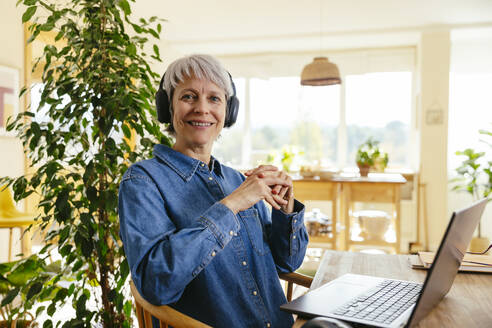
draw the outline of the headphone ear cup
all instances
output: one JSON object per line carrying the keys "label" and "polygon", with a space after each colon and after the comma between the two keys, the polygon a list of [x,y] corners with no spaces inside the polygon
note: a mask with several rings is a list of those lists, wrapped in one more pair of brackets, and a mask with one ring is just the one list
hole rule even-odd
{"label": "headphone ear cup", "polygon": [[236,88],[234,82],[229,72],[228,74],[230,79],[231,85],[233,92],[233,94],[229,99],[227,103],[226,114],[226,118],[224,123],[224,127],[228,128],[235,124],[237,117],[239,109],[239,100],[236,95]]}
{"label": "headphone ear cup", "polygon": [[161,88],[160,87],[155,96],[156,102],[157,117],[159,122],[164,123],[171,123],[171,115],[169,99],[166,91]]}
{"label": "headphone ear cup", "polygon": [[235,124],[235,123],[237,119],[239,108],[239,99],[234,95],[228,100],[227,105],[227,116],[224,125],[224,127],[230,127]]}

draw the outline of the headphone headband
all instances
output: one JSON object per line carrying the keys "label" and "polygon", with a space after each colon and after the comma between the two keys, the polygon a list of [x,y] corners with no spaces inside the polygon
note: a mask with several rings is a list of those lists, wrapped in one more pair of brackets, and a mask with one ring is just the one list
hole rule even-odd
{"label": "headphone headband", "polygon": [[[159,88],[156,93],[155,98],[158,122],[172,124],[171,103],[171,98],[163,87],[164,80],[166,73],[164,73],[159,84]],[[229,76],[231,83],[233,93],[227,101],[226,112],[224,127],[228,128],[232,126],[236,122],[239,108],[239,101],[236,95],[236,89],[232,77],[229,72],[227,72]]]}

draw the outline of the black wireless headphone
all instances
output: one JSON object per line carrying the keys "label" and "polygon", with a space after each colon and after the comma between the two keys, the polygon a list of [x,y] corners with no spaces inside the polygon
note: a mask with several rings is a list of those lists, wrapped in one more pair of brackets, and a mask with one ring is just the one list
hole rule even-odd
{"label": "black wireless headphone", "polygon": [[[162,123],[172,123],[172,120],[170,107],[170,101],[167,92],[163,89],[163,85],[165,74],[165,72],[160,82],[159,88],[155,95],[156,101],[156,105],[158,121]],[[228,72],[233,90],[233,94],[229,98],[227,102],[225,122],[224,123],[224,127],[231,127],[236,121],[238,113],[239,107],[239,101],[236,95],[236,90],[235,85],[230,74]]]}

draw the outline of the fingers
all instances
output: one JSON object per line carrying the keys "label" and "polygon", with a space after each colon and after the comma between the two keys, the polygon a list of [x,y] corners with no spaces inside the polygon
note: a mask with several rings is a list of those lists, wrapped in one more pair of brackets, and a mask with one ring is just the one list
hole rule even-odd
{"label": "fingers", "polygon": [[277,195],[270,194],[266,194],[265,198],[264,198],[267,203],[268,203],[274,208],[278,210],[279,210],[284,206],[288,204],[288,201],[285,200],[281,198]]}
{"label": "fingers", "polygon": [[277,195],[273,194],[272,194],[270,189],[267,185],[263,184],[262,191],[263,192],[261,192],[263,196],[262,198],[274,208],[278,210],[280,210],[282,207],[287,205],[288,201],[285,200]]}
{"label": "fingers", "polygon": [[[273,187],[272,190],[278,185],[281,187],[279,188],[286,186],[288,187],[292,185],[292,182],[289,182],[288,180],[273,176],[265,176],[265,177],[261,179],[265,184],[271,187]],[[277,189],[275,193],[278,193],[280,190],[281,189]]]}
{"label": "fingers", "polygon": [[283,186],[284,185],[288,185],[288,181],[285,180],[275,175],[263,173],[259,173],[259,174],[252,175],[247,178],[247,181],[255,181],[260,182],[265,185],[268,186],[272,186],[279,185]]}
{"label": "fingers", "polygon": [[290,203],[290,198],[286,197],[286,196],[291,194],[292,186],[292,179],[285,172],[279,171],[273,166],[265,166],[246,172],[248,176],[245,182],[244,186],[251,186],[246,188],[254,188],[249,190],[255,190],[257,195],[268,203],[274,208],[278,210],[282,210],[288,207]]}
{"label": "fingers", "polygon": [[257,167],[257,168],[249,170],[244,173],[246,176],[250,176],[256,174],[258,174],[262,172],[274,171],[278,171],[278,169],[276,166],[270,165],[261,165]]}
{"label": "fingers", "polygon": [[280,195],[281,190],[284,188],[286,188],[281,185],[275,185],[272,189],[272,193],[275,194]]}
{"label": "fingers", "polygon": [[[289,175],[282,171],[278,171],[280,172],[261,172],[257,174],[256,175],[258,177],[262,179],[267,185],[272,187],[272,191],[274,194],[278,194],[283,186],[292,186],[292,180]],[[250,175],[252,176],[250,177],[255,176],[255,175]],[[276,186],[279,185],[278,187]]]}
{"label": "fingers", "polygon": [[289,192],[290,188],[288,187],[282,187],[278,193],[278,196],[282,198],[283,199],[289,199],[291,193]]}
{"label": "fingers", "polygon": [[289,199],[289,194],[290,194],[289,190],[293,188],[292,180],[289,175],[282,171],[277,172],[263,172],[256,175],[259,179],[260,177],[264,183],[271,187],[271,193],[278,196],[283,199]]}
{"label": "fingers", "polygon": [[280,195],[282,197],[284,197],[288,189],[284,189],[286,184],[287,185],[290,187],[292,187],[292,181],[291,177],[284,172],[282,171],[281,170],[278,174],[278,177],[286,181],[284,185],[277,185],[272,189],[272,193]]}

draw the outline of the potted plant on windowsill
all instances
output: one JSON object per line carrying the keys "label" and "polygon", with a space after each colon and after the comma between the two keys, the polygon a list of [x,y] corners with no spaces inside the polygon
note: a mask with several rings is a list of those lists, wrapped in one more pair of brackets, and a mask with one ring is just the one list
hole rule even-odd
{"label": "potted plant on windowsill", "polygon": [[364,143],[360,145],[357,151],[356,156],[356,162],[362,177],[366,177],[371,169],[374,169],[379,172],[383,172],[386,167],[388,163],[388,154],[382,152],[379,148],[379,142],[371,137],[369,137]]}
{"label": "potted plant on windowsill", "polygon": [[274,151],[269,154],[267,158],[266,163],[279,166],[281,165],[282,169],[287,172],[291,172],[295,171],[294,168],[297,168],[297,163],[300,157],[304,155],[304,152],[300,150],[295,146],[291,145],[284,145],[280,151]]}

